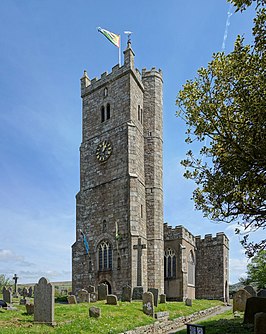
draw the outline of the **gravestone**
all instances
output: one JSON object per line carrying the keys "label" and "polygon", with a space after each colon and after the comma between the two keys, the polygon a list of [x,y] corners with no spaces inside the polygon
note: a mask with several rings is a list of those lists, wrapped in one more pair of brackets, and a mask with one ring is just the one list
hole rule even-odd
{"label": "gravestone", "polygon": [[69,304],[77,304],[77,300],[75,295],[70,295],[67,297],[68,303]]}
{"label": "gravestone", "polygon": [[42,277],[39,281],[34,287],[34,322],[37,323],[44,323],[53,325],[54,323],[54,288],[52,284],[44,277]]}
{"label": "gravestone", "polygon": [[132,299],[135,300],[142,300],[143,296],[143,288],[142,286],[138,286],[133,288],[133,292]]}
{"label": "gravestone", "polygon": [[244,312],[246,307],[246,303],[248,298],[251,298],[251,295],[244,289],[240,289],[234,294],[233,299],[233,312],[237,311]]}
{"label": "gravestone", "polygon": [[256,313],[260,313],[261,312],[266,313],[266,298],[260,297],[252,297],[247,299],[245,312],[244,317],[244,323],[247,323],[254,324],[254,318]]}
{"label": "gravestone", "polygon": [[147,292],[143,293],[143,312],[147,315],[154,317],[154,297],[152,293],[150,292]]}
{"label": "gravestone", "polygon": [[90,307],[89,310],[89,316],[92,317],[97,318],[101,316],[101,309],[96,307]]}
{"label": "gravestone", "polygon": [[25,305],[26,309],[26,313],[29,315],[35,314],[34,313],[34,304],[27,302]]}
{"label": "gravestone", "polygon": [[192,299],[188,298],[186,298],[185,303],[186,306],[192,306]]}
{"label": "gravestone", "polygon": [[96,302],[98,299],[97,293],[93,292],[95,293],[90,293],[90,302]]}
{"label": "gravestone", "polygon": [[22,305],[26,305],[27,301],[26,298],[21,298],[20,301],[20,303],[18,304]]}
{"label": "gravestone", "polygon": [[101,283],[103,284],[98,285],[98,300],[106,300],[108,292],[108,288],[107,284]]}
{"label": "gravestone", "polygon": [[91,285],[89,285],[87,291],[90,293],[95,293],[95,286]]}
{"label": "gravestone", "polygon": [[2,292],[3,296],[3,300],[7,303],[11,304],[12,302],[12,289],[10,292],[10,289],[5,288],[7,287],[3,287]]}
{"label": "gravestone", "polygon": [[138,243],[137,245],[133,245],[133,249],[136,250],[137,250],[137,286],[142,286],[142,250],[145,249],[146,249],[146,244],[141,244],[141,238],[138,238]]}
{"label": "gravestone", "polygon": [[26,296],[27,298],[29,293],[27,288],[25,286],[22,291],[22,295],[24,298],[25,300]]}
{"label": "gravestone", "polygon": [[256,313],[255,316],[254,334],[266,334],[266,313],[260,312],[261,313]]}
{"label": "gravestone", "polygon": [[28,297],[31,298],[32,298],[33,294],[33,289],[31,285],[28,290]]}
{"label": "gravestone", "polygon": [[164,312],[160,311],[162,312],[156,312],[155,314],[155,318],[160,321],[167,321],[169,318],[169,312],[165,311]]}
{"label": "gravestone", "polygon": [[266,295],[266,289],[261,289],[257,294],[258,297],[264,297],[265,299]]}
{"label": "gravestone", "polygon": [[155,288],[150,288],[149,287],[148,292],[151,292],[153,294],[154,298],[154,306],[157,307],[158,305],[159,290]]}
{"label": "gravestone", "polygon": [[18,290],[19,295],[22,295],[22,291],[23,289],[19,287]]}
{"label": "gravestone", "polygon": [[244,287],[244,288],[247,292],[251,294],[252,297],[256,297],[257,295],[257,294],[253,287],[249,285],[247,286]]}
{"label": "gravestone", "polygon": [[166,303],[166,294],[160,294],[160,303]]}
{"label": "gravestone", "polygon": [[14,296],[17,297],[17,282],[19,277],[15,274],[14,275],[13,279],[14,281]]}
{"label": "gravestone", "polygon": [[117,296],[115,295],[107,295],[107,304],[112,305],[117,305]]}
{"label": "gravestone", "polygon": [[122,292],[121,301],[124,302],[131,302],[132,300],[132,290],[131,286],[127,285],[123,287],[122,288]]}
{"label": "gravestone", "polygon": [[79,303],[90,302],[90,296],[87,290],[83,289],[82,289],[78,291],[78,299]]}

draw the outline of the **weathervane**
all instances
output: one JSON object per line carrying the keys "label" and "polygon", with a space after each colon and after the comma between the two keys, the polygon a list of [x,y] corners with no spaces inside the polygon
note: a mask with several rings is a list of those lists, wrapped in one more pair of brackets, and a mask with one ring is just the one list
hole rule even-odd
{"label": "weathervane", "polygon": [[128,37],[128,42],[126,43],[131,44],[131,36],[132,32],[130,31],[124,31],[124,32]]}

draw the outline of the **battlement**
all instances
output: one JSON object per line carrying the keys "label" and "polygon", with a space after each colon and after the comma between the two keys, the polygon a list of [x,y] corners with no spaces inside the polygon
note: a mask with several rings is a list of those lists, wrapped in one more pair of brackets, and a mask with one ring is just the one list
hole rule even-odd
{"label": "battlement", "polygon": [[200,247],[208,247],[220,245],[223,245],[229,248],[229,240],[226,235],[222,232],[219,232],[215,234],[217,235],[213,237],[212,234],[206,234],[203,239],[201,236],[196,236],[195,238],[196,242],[196,246],[199,248]]}
{"label": "battlement", "polygon": [[151,70],[148,70],[145,68],[142,69],[142,78],[145,78],[151,76],[155,76],[159,78],[163,81],[162,77],[163,73],[162,75],[162,70],[160,69],[157,70],[155,67],[152,67]]}
{"label": "battlement", "polygon": [[195,244],[195,238],[192,233],[189,232],[184,226],[180,225],[176,226],[177,227],[168,226],[168,224],[166,223],[164,223],[164,240],[165,240],[183,239],[193,244]]}

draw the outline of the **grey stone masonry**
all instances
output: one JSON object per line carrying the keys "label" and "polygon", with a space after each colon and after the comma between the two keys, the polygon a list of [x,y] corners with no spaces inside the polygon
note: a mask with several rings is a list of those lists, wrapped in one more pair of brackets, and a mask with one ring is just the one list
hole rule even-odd
{"label": "grey stone masonry", "polygon": [[45,278],[43,276],[39,281],[34,287],[34,322],[37,323],[44,323],[52,325],[54,324],[54,289],[53,285]]}

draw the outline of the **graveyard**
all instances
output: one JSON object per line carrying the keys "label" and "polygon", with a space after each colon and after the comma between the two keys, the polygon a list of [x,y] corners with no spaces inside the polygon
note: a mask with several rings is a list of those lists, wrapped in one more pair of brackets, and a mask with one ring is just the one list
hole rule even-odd
{"label": "graveyard", "polygon": [[156,333],[160,334],[187,333],[187,329],[182,329],[186,326],[196,326],[203,331],[196,332],[192,331],[188,333],[206,333],[210,334],[235,333],[245,334],[250,333],[265,334],[265,311],[266,307],[265,288],[257,292],[250,285],[236,291],[229,305],[217,300],[194,300],[188,299],[178,302],[166,301],[165,295],[158,295],[156,289],[137,295],[138,300],[134,299],[133,289],[128,286],[124,287],[123,294],[119,296],[108,294],[107,285],[101,284],[97,288],[90,286],[88,290],[81,288],[76,296],[66,289],[67,283],[51,283],[43,276],[35,286],[20,286],[15,289],[10,287],[3,287],[0,297],[0,321],[1,333],[71,333],[112,334],[135,334]]}

